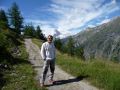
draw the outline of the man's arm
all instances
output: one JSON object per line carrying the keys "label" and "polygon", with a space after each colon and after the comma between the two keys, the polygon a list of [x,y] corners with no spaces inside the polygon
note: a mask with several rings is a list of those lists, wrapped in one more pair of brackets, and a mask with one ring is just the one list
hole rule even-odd
{"label": "man's arm", "polygon": [[54,57],[56,60],[56,49],[54,44],[53,42],[54,52]]}
{"label": "man's arm", "polygon": [[41,49],[41,56],[44,61],[46,58],[45,52],[45,48],[44,44],[42,44]]}

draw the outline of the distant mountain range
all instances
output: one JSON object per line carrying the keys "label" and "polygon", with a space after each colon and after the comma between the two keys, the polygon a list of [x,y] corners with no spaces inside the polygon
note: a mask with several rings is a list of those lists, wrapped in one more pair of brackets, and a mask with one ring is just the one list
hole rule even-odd
{"label": "distant mountain range", "polygon": [[95,58],[104,58],[120,61],[120,17],[117,17],[113,19],[109,22],[93,28],[87,28],[87,30],[85,30],[73,36],[74,42],[75,40],[75,45],[76,47],[83,46],[84,48],[84,55],[86,59]]}

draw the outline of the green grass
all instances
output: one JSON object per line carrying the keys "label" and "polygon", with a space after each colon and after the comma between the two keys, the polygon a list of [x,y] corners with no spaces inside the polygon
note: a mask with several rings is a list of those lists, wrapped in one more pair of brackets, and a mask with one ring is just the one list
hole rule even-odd
{"label": "green grass", "polygon": [[64,70],[73,75],[77,77],[80,76],[89,76],[86,78],[84,78],[90,81],[91,83],[92,84],[100,88],[104,88],[106,90],[120,90],[120,65],[109,61],[98,60],[84,61],[80,60],[79,58],[71,57],[67,55],[64,54],[64,55],[60,53],[58,53],[57,56],[57,64]]}
{"label": "green grass", "polygon": [[[83,79],[87,80],[92,84],[98,87],[99,88],[103,88],[105,90],[120,90],[120,64],[115,63],[110,61],[104,60],[93,60],[85,61],[75,57],[68,56],[67,54],[63,54],[59,52],[57,52],[57,60],[56,60],[58,65],[64,70],[74,76],[79,77],[87,77]],[[41,42],[38,40],[35,40],[34,42],[36,44],[39,46],[41,45]],[[36,43],[35,42],[36,41]]]}
{"label": "green grass", "polygon": [[13,65],[11,70],[6,70],[4,73],[4,78],[6,81],[5,85],[2,87],[2,90],[47,90],[44,88],[39,87],[38,82],[34,79],[36,78],[34,78],[36,74],[31,65],[27,60],[28,60],[28,55],[26,51],[25,46],[24,44],[20,45],[19,47],[21,54],[18,58],[16,62],[18,63]]}
{"label": "green grass", "polygon": [[43,41],[35,38],[33,38],[32,41],[34,43],[38,46],[41,47]]}

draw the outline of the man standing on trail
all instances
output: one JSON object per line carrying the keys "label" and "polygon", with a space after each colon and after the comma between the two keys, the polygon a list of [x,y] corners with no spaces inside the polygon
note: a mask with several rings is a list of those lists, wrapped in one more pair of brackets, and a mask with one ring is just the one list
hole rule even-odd
{"label": "man standing on trail", "polygon": [[50,68],[50,73],[51,71],[50,80],[49,79],[50,83],[53,83],[53,78],[55,67],[55,61],[56,55],[55,51],[56,51],[54,44],[52,41],[53,41],[53,36],[51,35],[50,34],[47,38],[47,42],[43,43],[41,47],[41,56],[44,61],[43,72],[42,73],[40,82],[41,86],[44,86],[44,83],[49,66]]}

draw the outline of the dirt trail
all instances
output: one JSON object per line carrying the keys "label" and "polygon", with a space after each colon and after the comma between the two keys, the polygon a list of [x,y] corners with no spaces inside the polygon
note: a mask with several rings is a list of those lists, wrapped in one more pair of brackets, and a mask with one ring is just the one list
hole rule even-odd
{"label": "dirt trail", "polygon": [[[62,70],[61,70],[57,65],[55,69],[55,73],[54,77],[55,83],[54,85],[50,85],[47,81],[49,74],[49,72],[48,72],[45,84],[47,85],[45,86],[49,89],[47,90],[99,90],[95,87],[90,85],[87,81],[83,81],[82,78],[83,77],[76,78],[70,75],[64,71]],[[38,46],[33,43],[32,43],[31,39],[25,39],[25,43],[27,51],[29,54],[29,61],[30,61],[37,72],[36,80],[38,80],[38,82],[42,71],[43,61],[40,56],[40,50]]]}

